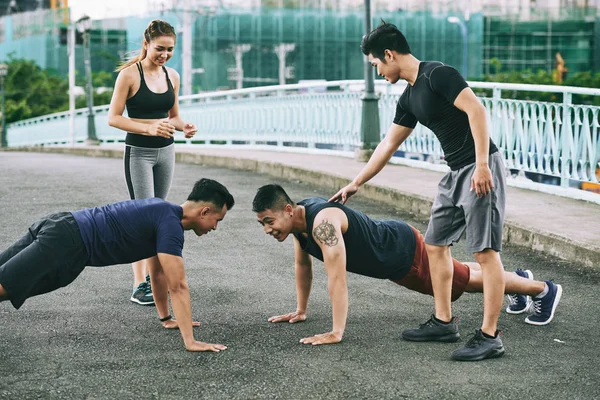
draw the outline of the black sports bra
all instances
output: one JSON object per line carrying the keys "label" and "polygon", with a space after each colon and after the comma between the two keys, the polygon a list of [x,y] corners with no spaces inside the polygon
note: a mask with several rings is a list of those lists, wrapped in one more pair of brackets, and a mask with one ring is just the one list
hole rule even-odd
{"label": "black sports bra", "polygon": [[139,71],[141,80],[139,90],[130,98],[126,100],[127,113],[130,118],[147,119],[154,119],[167,118],[169,110],[173,107],[175,100],[175,95],[173,86],[169,78],[166,68],[162,67],[165,73],[168,87],[166,92],[158,94],[150,90],[146,84],[144,77],[143,69],[139,61],[136,65]]}

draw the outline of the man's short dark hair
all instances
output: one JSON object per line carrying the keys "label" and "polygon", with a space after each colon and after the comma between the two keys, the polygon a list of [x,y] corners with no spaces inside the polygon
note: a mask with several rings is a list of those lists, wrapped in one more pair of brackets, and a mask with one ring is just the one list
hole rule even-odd
{"label": "man's short dark hair", "polygon": [[295,205],[295,204],[280,185],[276,184],[268,184],[259,188],[253,200],[253,211],[256,213],[262,212],[267,210],[280,211],[284,209],[287,204]]}
{"label": "man's short dark hair", "polygon": [[225,186],[214,180],[206,178],[202,178],[196,182],[190,194],[187,199],[188,201],[199,202],[203,201],[213,203],[218,208],[222,208],[225,204],[228,211],[233,207],[235,202],[233,197]]}
{"label": "man's short dark hair", "polygon": [[372,54],[373,57],[379,59],[385,63],[385,50],[394,50],[400,54],[411,54],[410,47],[405,37],[395,25],[386,22],[382,20],[380,25],[363,37],[361,48],[364,55]]}

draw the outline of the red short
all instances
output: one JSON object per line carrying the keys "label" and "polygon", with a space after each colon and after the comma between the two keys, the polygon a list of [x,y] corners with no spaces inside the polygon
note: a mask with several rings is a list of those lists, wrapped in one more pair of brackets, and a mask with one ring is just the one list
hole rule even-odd
{"label": "red short", "polygon": [[[400,280],[392,280],[396,283],[407,288],[424,294],[433,295],[428,257],[426,252],[424,239],[422,234],[413,227],[416,239],[416,245],[415,254],[412,267],[408,274]],[[468,266],[454,259],[453,264],[454,268],[452,286],[452,301],[458,299],[464,292],[470,278],[470,270]]]}

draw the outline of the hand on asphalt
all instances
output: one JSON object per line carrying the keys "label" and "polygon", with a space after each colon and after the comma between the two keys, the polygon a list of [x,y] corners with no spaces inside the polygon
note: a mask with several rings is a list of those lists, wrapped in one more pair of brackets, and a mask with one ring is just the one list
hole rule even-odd
{"label": "hand on asphalt", "polygon": [[301,339],[299,343],[317,345],[328,344],[332,344],[341,342],[343,334],[338,334],[334,332],[329,332],[320,334],[305,338]]}
{"label": "hand on asphalt", "polygon": [[194,352],[207,351],[219,352],[227,349],[227,347],[221,344],[214,344],[196,341],[195,341],[190,344],[191,345],[186,345],[186,350]]}
{"label": "hand on asphalt", "polygon": [[[178,329],[179,327],[177,320],[173,319],[170,319],[170,320],[163,322],[162,323],[163,327],[167,328],[168,329]],[[193,328],[194,327],[198,327],[200,326],[200,322],[194,321],[192,323]]]}
{"label": "hand on asphalt", "polygon": [[274,322],[272,323],[283,322],[290,322],[288,323],[302,322],[306,320],[306,313],[297,311],[295,312],[289,313],[281,315],[269,317],[268,322]]}

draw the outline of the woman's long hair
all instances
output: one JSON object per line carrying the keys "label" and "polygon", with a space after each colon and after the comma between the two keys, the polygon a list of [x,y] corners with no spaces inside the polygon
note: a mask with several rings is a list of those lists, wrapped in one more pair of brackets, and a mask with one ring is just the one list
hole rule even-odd
{"label": "woman's long hair", "polygon": [[147,54],[147,47],[151,41],[161,36],[170,36],[176,39],[176,34],[173,26],[166,22],[161,20],[152,20],[144,31],[144,41],[140,53],[136,55],[137,51],[135,51],[129,56],[127,61],[122,62],[114,71],[118,72],[134,64],[143,60]]}

